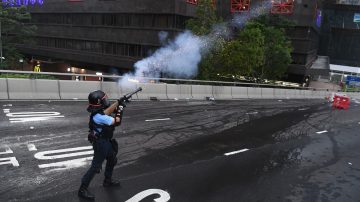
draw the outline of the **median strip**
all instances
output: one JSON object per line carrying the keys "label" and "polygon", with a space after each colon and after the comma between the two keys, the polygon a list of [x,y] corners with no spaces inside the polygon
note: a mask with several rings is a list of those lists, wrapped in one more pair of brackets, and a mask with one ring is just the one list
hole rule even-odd
{"label": "median strip", "polygon": [[248,151],[250,149],[244,149],[236,151],[235,151],[223,154],[226,156],[228,156],[240,153]]}

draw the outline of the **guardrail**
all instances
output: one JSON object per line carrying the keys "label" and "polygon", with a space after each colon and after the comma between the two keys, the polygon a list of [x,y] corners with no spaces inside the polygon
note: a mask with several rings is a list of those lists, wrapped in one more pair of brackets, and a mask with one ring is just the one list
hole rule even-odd
{"label": "guardrail", "polygon": [[[211,97],[221,100],[236,99],[322,99],[335,91],[330,89],[319,89],[295,87],[274,86],[274,85],[248,83],[211,81],[176,79],[156,78],[141,78],[147,81],[156,81],[156,83],[132,83],[126,86],[120,86],[115,80],[123,79],[125,77],[113,75],[70,74],[66,73],[34,72],[10,71],[0,70],[1,74],[20,74],[70,76],[72,77],[76,76],[99,77],[99,81],[52,80],[38,79],[0,78],[0,99],[51,100],[87,99],[88,93],[94,90],[100,89],[106,92],[110,98],[114,99],[138,87],[143,87],[144,91],[133,97],[134,99],[147,100],[155,97],[158,99],[193,99],[202,100]],[[353,96],[359,96],[355,92]]]}

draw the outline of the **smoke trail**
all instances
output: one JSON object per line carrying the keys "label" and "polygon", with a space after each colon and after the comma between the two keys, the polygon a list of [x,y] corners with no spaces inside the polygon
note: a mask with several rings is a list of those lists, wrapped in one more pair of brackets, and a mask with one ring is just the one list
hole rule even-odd
{"label": "smoke trail", "polygon": [[157,50],[150,56],[135,63],[135,72],[131,74],[126,74],[123,79],[119,81],[119,85],[126,87],[133,86],[135,82],[148,82],[141,79],[144,77],[159,78],[164,73],[167,77],[180,78],[192,78],[196,76],[198,72],[198,64],[200,63],[202,56],[206,55],[208,51],[212,49],[216,41],[220,38],[230,39],[231,33],[229,25],[238,28],[243,28],[246,23],[251,19],[257,17],[262,14],[269,11],[272,2],[269,0],[261,4],[254,4],[250,9],[249,13],[245,12],[234,16],[230,23],[223,23],[215,25],[209,35],[200,37],[195,35],[189,31],[185,31],[177,36],[173,41],[167,42],[168,36],[166,32],[159,32],[159,39],[163,47]]}
{"label": "smoke trail", "polygon": [[238,28],[242,29],[246,24],[248,21],[254,18],[258,17],[263,14],[267,13],[271,10],[272,4],[270,0],[266,0],[268,1],[258,2],[255,5],[254,3],[248,13],[246,12],[245,12],[241,14],[234,15],[233,19],[231,21],[231,25],[237,28]]}

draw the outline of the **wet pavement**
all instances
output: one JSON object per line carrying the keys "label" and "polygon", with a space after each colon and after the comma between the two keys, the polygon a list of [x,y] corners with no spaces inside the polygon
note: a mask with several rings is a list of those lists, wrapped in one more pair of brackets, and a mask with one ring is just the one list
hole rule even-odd
{"label": "wet pavement", "polygon": [[[119,143],[119,161],[114,171],[114,177],[121,180],[122,188],[106,189],[101,186],[103,178],[102,174],[96,176],[89,189],[96,194],[96,201],[153,201],[156,197],[158,202],[167,201],[348,201],[360,201],[360,194],[357,190],[360,185],[360,137],[357,129],[360,127],[359,106],[354,101],[348,110],[332,110],[330,105],[322,100],[240,100],[236,101],[173,101],[131,102],[126,109],[122,126],[116,130],[115,136]],[[86,139],[88,116],[85,102],[78,101],[60,102],[0,101],[0,172],[2,173],[0,183],[0,201],[78,201],[77,192],[81,178],[89,166],[92,150]]]}

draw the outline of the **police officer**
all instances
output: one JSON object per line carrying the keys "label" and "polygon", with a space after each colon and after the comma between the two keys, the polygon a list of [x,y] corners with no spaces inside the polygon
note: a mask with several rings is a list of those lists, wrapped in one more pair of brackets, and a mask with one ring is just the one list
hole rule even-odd
{"label": "police officer", "polygon": [[112,179],[112,175],[113,169],[117,162],[117,154],[118,146],[116,140],[112,138],[115,127],[120,125],[121,123],[123,108],[119,100],[110,105],[107,95],[102,91],[98,90],[97,91],[91,92],[88,97],[89,103],[87,110],[90,114],[88,139],[92,143],[94,151],[94,156],[90,168],[82,178],[80,188],[78,192],[78,196],[85,199],[94,200],[95,196],[90,193],[87,189],[91,181],[96,173],[100,173],[101,171],[103,161],[106,159],[105,178],[103,182],[104,187],[120,186],[120,182]]}

